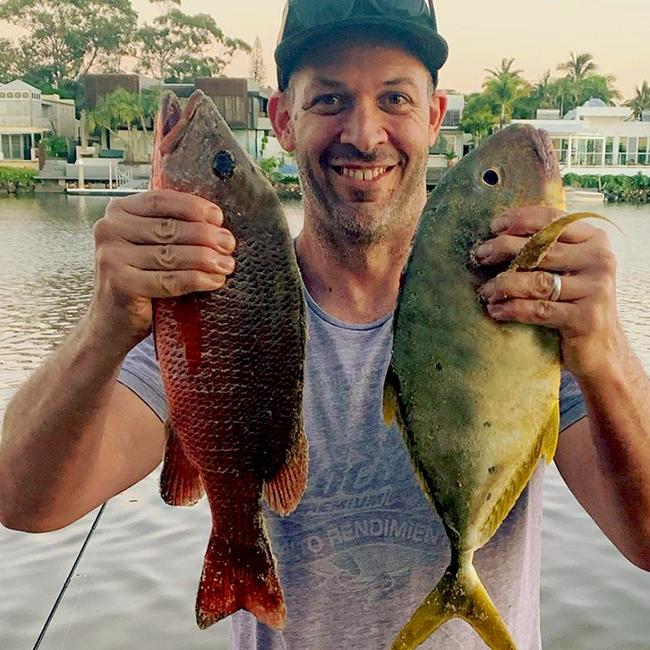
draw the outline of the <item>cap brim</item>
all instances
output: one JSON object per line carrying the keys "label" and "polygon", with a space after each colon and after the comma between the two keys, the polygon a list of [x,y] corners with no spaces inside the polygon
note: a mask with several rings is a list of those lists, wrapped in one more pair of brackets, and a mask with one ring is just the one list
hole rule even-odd
{"label": "cap brim", "polygon": [[304,54],[315,45],[323,45],[324,39],[349,38],[350,32],[358,29],[359,37],[365,32],[375,35],[385,35],[390,41],[403,44],[404,48],[418,57],[432,73],[437,72],[444,64],[448,57],[448,44],[444,38],[429,28],[416,24],[412,21],[395,18],[388,21],[385,16],[361,16],[349,18],[343,22],[336,22],[301,32],[282,41],[275,52],[275,60],[284,77],[288,78],[295,70]]}

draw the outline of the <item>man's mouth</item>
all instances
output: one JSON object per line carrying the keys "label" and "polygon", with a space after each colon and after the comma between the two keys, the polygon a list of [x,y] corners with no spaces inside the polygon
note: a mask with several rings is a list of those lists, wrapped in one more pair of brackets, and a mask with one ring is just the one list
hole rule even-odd
{"label": "man's mouth", "polygon": [[361,167],[357,166],[340,166],[332,165],[332,169],[341,176],[356,181],[363,181],[370,182],[379,180],[389,174],[396,166]]}

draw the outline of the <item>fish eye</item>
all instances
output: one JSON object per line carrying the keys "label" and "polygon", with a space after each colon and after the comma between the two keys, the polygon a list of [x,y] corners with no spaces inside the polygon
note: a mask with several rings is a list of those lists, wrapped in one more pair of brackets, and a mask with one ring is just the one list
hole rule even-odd
{"label": "fish eye", "polygon": [[495,187],[501,183],[501,177],[499,172],[495,168],[490,168],[483,173],[482,180],[484,184],[490,187]]}
{"label": "fish eye", "polygon": [[220,179],[224,180],[230,178],[233,174],[235,169],[236,163],[234,156],[230,151],[219,151],[216,155],[213,161],[213,171]]}

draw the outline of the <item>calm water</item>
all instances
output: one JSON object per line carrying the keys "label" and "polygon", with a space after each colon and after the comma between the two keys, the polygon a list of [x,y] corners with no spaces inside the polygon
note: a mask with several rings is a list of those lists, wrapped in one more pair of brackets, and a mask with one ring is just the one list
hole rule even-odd
{"label": "calm water", "polygon": [[[165,506],[157,494],[157,476],[153,476],[110,501],[41,647],[45,650],[176,650],[180,648],[219,650],[229,648],[227,628],[219,625],[203,633],[194,625],[194,598],[210,523],[206,502],[192,509],[172,509]],[[107,200],[87,197],[67,199],[59,196],[34,199],[0,198],[0,419],[11,394],[63,337],[86,307],[92,284],[93,252],[92,225],[102,214]],[[650,650],[650,577],[624,560],[576,503],[553,468],[547,478],[543,567],[543,631],[546,650]],[[32,648],[96,514],[92,513],[64,531],[37,536],[0,529],[0,650],[20,650]],[[615,207],[604,210],[625,232],[610,231],[619,260],[619,292],[621,317],[637,352],[650,371],[650,208]],[[300,209],[293,205],[289,210],[293,230],[299,229]]]}

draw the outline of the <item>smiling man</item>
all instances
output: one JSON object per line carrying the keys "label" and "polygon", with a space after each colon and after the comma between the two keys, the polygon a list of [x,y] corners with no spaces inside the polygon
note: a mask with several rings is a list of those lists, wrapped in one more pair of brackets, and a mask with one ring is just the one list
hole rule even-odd
{"label": "smiling man", "polygon": [[[296,153],[305,195],[305,224],[295,244],[305,287],[310,332],[304,394],[305,426],[310,446],[310,479],[302,504],[290,518],[267,517],[287,602],[288,618],[285,631],[272,631],[243,611],[233,616],[233,647],[239,650],[371,650],[387,647],[445,569],[450,551],[442,525],[419,488],[397,429],[384,426],[381,412],[382,390],[391,351],[392,316],[412,236],[426,200],[425,174],[428,149],[439,133],[446,106],[445,94],[436,90],[438,72],[448,56],[446,42],[439,36],[432,5],[421,0],[291,0],[287,6],[277,53],[280,90],[270,101],[270,116],[283,148]],[[235,240],[223,227],[220,208],[197,197],[163,190],[113,201],[96,229],[97,271],[92,305],[71,336],[19,391],[7,409],[0,452],[0,517],[6,526],[41,532],[65,526],[150,473],[161,461],[165,444],[165,403],[151,338],[151,299],[221,288],[234,267]],[[495,319],[547,325],[560,331],[566,370],[561,392],[562,430],[557,463],[570,488],[609,538],[634,564],[650,569],[650,391],[648,379],[621,331],[616,312],[614,260],[602,231],[580,223],[568,229],[538,272],[499,275],[482,289],[489,312]],[[539,605],[540,552],[543,467],[539,467],[527,490],[493,539],[476,555],[476,568],[521,650],[540,648]],[[501,215],[494,225],[495,237],[477,250],[477,260],[489,267],[513,258],[529,235],[560,215],[547,207],[533,207]],[[424,648],[478,650],[485,646],[465,623],[456,620],[442,626]],[[560,292],[552,274],[563,274]]]}

